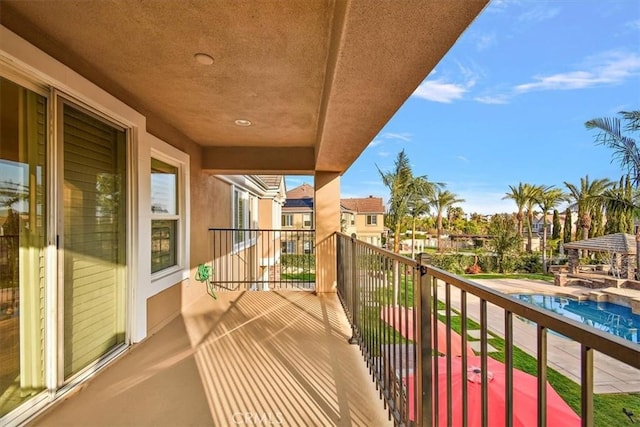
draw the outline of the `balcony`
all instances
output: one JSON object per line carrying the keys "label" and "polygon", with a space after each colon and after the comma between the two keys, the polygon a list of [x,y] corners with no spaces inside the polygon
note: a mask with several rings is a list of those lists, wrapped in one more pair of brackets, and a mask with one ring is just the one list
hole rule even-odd
{"label": "balcony", "polygon": [[[480,285],[337,233],[327,244],[335,245],[338,277],[337,294],[304,292],[284,286],[271,292],[225,291],[217,285],[217,300],[205,295],[159,332],[133,348],[82,389],[34,421],[31,425],[231,425],[241,424],[339,425],[446,425],[449,418],[455,426],[464,419],[471,425],[506,425],[513,416],[513,425],[545,425],[535,420],[546,420],[546,425],[604,425],[598,417],[599,396],[613,386],[607,382],[616,371],[626,385],[615,391],[640,392],[640,355],[638,345],[540,309]],[[559,403],[555,388],[560,374],[577,381],[572,390],[557,390],[570,404]],[[265,253],[276,254],[284,245],[264,246]],[[529,353],[534,366],[520,366],[525,353]],[[618,417],[621,424],[632,418],[621,410]],[[520,369],[528,369],[534,378],[525,380]],[[522,391],[529,391],[526,411]],[[501,397],[514,404],[498,405]],[[456,378],[456,365],[463,381]]]}

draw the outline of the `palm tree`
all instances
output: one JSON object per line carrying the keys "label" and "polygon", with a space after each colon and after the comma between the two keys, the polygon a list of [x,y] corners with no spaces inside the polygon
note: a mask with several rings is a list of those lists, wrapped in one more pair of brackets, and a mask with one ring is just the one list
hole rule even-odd
{"label": "palm tree", "polygon": [[463,202],[466,200],[458,198],[456,194],[451,192],[448,190],[443,190],[439,188],[431,198],[430,201],[431,206],[436,210],[437,220],[437,245],[438,251],[441,251],[441,242],[440,240],[442,232],[442,218],[445,211],[454,204]]}
{"label": "palm tree", "polygon": [[[542,189],[536,198],[536,202],[542,212],[543,218],[543,234],[542,247],[543,267],[543,271],[547,271],[546,247],[547,239],[547,213],[562,202],[567,200],[567,195],[560,189],[549,186]],[[554,219],[557,219],[557,211],[554,210]],[[554,228],[554,234],[556,231]]]}
{"label": "palm tree", "polygon": [[532,253],[533,226],[534,210],[534,206],[539,195],[544,190],[543,186],[525,183],[523,186],[525,197],[526,197],[524,207],[526,211],[527,225],[527,252]]}
{"label": "palm tree", "polygon": [[601,144],[613,149],[613,157],[619,160],[621,165],[631,173],[634,184],[637,188],[640,184],[640,151],[637,145],[637,140],[623,133],[625,131],[630,133],[640,131],[640,111],[633,111],[629,112],[621,111],[619,114],[623,115],[623,120],[627,122],[622,128],[622,121],[618,118],[598,118],[587,121],[584,125],[589,129],[596,129],[601,131],[595,136],[596,144]]}
{"label": "palm tree", "polygon": [[[628,170],[632,177],[633,183],[636,189],[640,186],[640,151],[638,148],[637,140],[623,133],[623,131],[630,133],[640,131],[640,111],[623,111],[619,112],[626,123],[623,128],[620,118],[598,118],[587,121],[584,125],[589,129],[601,130],[595,137],[596,143],[601,144],[613,149],[613,158],[618,159],[621,165]],[[608,211],[616,212],[618,211],[627,212],[626,217],[633,218],[637,217],[637,210],[629,206],[628,201],[623,203],[613,198],[606,202]],[[636,253],[640,248],[640,233],[636,232]],[[640,267],[640,255],[637,255],[636,264],[637,269]],[[628,194],[625,196],[620,196],[619,199],[628,199]],[[632,206],[637,206],[637,203],[631,203]],[[640,275],[636,269],[636,276]],[[634,212],[630,216],[629,212]]]}
{"label": "palm tree", "polygon": [[[574,200],[578,207],[578,225],[582,230],[582,239],[589,239],[589,229],[591,228],[592,212],[596,209],[602,209],[602,195],[613,186],[613,182],[606,178],[590,181],[588,175],[580,179],[580,187],[565,181],[564,184],[569,189],[570,197]],[[582,255],[586,257],[586,250]]]}
{"label": "palm tree", "polygon": [[403,149],[398,155],[394,164],[394,169],[389,172],[383,172],[380,168],[376,166],[384,184],[390,191],[389,210],[386,216],[387,226],[394,231],[394,252],[399,253],[399,247],[402,220],[409,214],[411,203],[420,197],[425,198],[429,197],[440,184],[431,182],[424,176],[414,177],[410,164],[409,159]]}
{"label": "palm tree", "polygon": [[517,187],[510,185],[510,192],[506,193],[502,199],[512,199],[516,203],[518,211],[516,216],[517,222],[517,228],[518,232],[521,237],[523,236],[523,222],[524,214],[523,214],[526,202],[528,197],[527,194],[527,188],[528,184],[524,184],[520,182]]}
{"label": "palm tree", "polygon": [[413,260],[415,253],[415,242],[416,222],[418,218],[424,215],[429,213],[430,207],[429,203],[427,198],[418,197],[411,202],[409,209],[409,213],[411,217],[412,241],[411,248],[411,256]]}

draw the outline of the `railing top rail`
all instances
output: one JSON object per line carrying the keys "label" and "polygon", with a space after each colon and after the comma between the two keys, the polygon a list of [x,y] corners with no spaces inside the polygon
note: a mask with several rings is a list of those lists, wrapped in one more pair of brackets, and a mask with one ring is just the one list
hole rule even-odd
{"label": "railing top rail", "polygon": [[432,266],[427,266],[427,274],[432,276],[513,313],[524,317],[542,326],[553,330],[591,348],[615,358],[631,366],[640,369],[640,347],[636,344],[600,330],[586,327],[577,321],[543,309],[519,301],[507,295],[469,280],[455,276],[448,272]]}

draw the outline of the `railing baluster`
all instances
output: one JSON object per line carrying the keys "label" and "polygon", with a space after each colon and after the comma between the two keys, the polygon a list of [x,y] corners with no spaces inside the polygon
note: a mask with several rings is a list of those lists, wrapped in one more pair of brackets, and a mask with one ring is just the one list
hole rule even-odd
{"label": "railing baluster", "polygon": [[461,329],[463,353],[461,362],[462,366],[462,423],[463,427],[467,427],[468,423],[468,401],[467,390],[468,386],[467,382],[468,362],[467,357],[470,355],[466,352],[468,339],[467,332],[467,319],[468,315],[467,310],[467,292],[461,289],[461,317],[462,325]]}
{"label": "railing baluster", "polygon": [[594,350],[583,344],[581,346],[581,410],[582,426],[589,427],[594,425],[593,388],[593,360]]}
{"label": "railing baluster", "polygon": [[547,371],[547,329],[539,324],[537,326],[537,347],[538,351],[537,366],[538,408],[538,426],[545,427],[547,422],[546,410],[547,406],[547,395],[546,391]]}
{"label": "railing baluster", "polygon": [[481,298],[480,303],[481,353],[481,400],[482,422],[483,427],[488,427],[488,366],[487,360],[488,354],[488,343],[487,306],[487,301]]}
{"label": "railing baluster", "polygon": [[[513,402],[513,316],[511,312],[505,309],[505,402]],[[513,405],[507,404],[505,407],[505,426],[510,427],[513,425]]]}

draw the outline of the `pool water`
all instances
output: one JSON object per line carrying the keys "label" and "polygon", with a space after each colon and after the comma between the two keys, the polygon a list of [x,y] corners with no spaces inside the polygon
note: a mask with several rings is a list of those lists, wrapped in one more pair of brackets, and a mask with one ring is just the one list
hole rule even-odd
{"label": "pool water", "polygon": [[570,318],[584,324],[620,337],[635,343],[640,343],[640,315],[633,314],[630,308],[615,304],[606,302],[580,301],[556,296],[519,294],[521,295],[510,295],[515,298],[554,312],[564,317]]}

